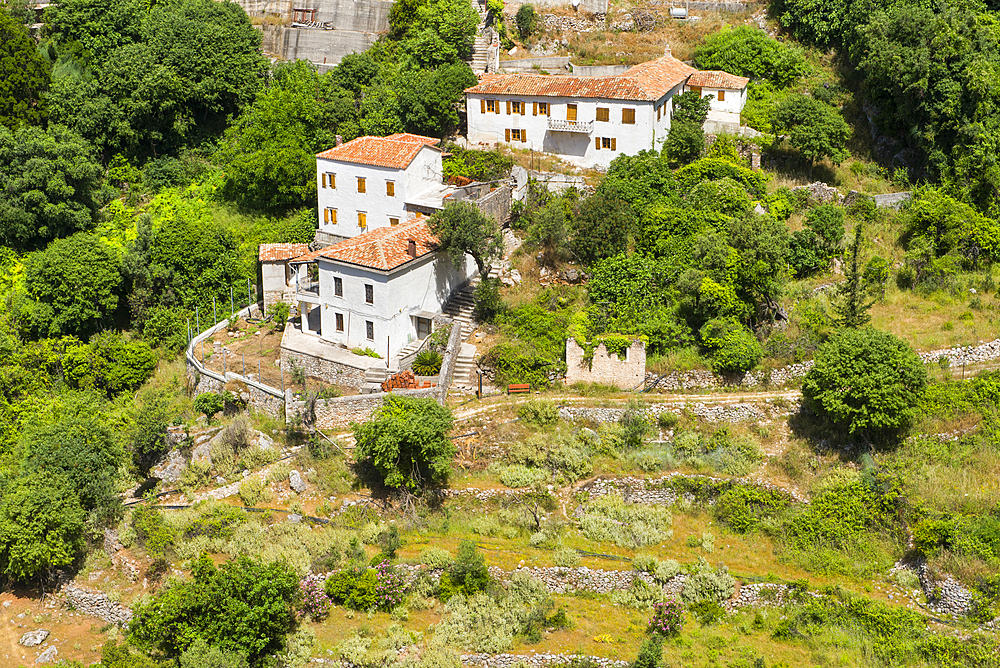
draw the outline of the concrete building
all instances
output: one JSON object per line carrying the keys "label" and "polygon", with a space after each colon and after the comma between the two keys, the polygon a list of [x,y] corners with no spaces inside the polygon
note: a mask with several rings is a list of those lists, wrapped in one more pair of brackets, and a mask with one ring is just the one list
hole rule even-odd
{"label": "concrete building", "polygon": [[[657,59],[631,67],[621,75],[587,77],[539,75],[522,73],[484,77],[479,84],[466,90],[468,122],[468,139],[471,143],[488,144],[506,143],[512,147],[552,153],[582,167],[606,167],[619,154],[633,155],[644,149],[659,149],[670,129],[674,96],[686,90],[701,89],[703,95],[714,94],[713,107],[722,113],[738,115],[746,99],[746,80],[723,72],[700,72],[668,54]],[[690,84],[692,77],[703,85]]]}
{"label": "concrete building", "polygon": [[440,140],[409,134],[397,134],[387,137],[361,137],[317,154],[317,184],[320,226],[320,237],[328,241],[339,241],[384,228],[391,227],[442,208],[442,201],[451,189],[443,183],[442,151],[436,146]]}
{"label": "concrete building", "polygon": [[260,244],[259,249],[259,267],[258,283],[261,287],[261,296],[264,306],[265,312],[269,311],[270,307],[278,301],[292,302],[295,291],[294,274],[288,261],[309,252],[308,244],[275,243],[273,244]]}
{"label": "concrete building", "polygon": [[422,218],[382,227],[291,260],[303,332],[315,335],[328,342],[350,348],[371,348],[390,361],[409,343],[431,333],[432,321],[455,290],[464,286],[476,272],[475,261],[467,255],[463,265],[455,266],[448,254],[437,252],[438,242]]}

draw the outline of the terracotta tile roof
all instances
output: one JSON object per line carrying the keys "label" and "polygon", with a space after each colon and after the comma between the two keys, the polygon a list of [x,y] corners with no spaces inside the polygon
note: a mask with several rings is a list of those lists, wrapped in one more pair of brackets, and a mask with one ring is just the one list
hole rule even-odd
{"label": "terracotta tile roof", "polygon": [[387,137],[363,136],[317,154],[317,158],[400,169],[405,169],[425,146],[434,146],[440,141],[436,139],[410,134],[398,134]]}
{"label": "terracotta tile roof", "polygon": [[485,78],[477,85],[467,89],[465,93],[474,93],[490,95],[518,95],[657,101],[697,70],[670,56],[666,55],[633,67],[618,75],[590,77],[574,77],[528,74],[514,74]]}
{"label": "terracotta tile roof", "polygon": [[690,76],[686,85],[733,90],[741,90],[747,86],[749,79],[730,74],[724,71],[698,71]]}
{"label": "terracotta tile roof", "polygon": [[298,263],[314,261],[320,257],[378,270],[389,271],[401,266],[414,259],[408,254],[409,240],[416,241],[416,257],[419,258],[435,251],[439,245],[439,241],[430,231],[424,219],[417,219],[396,226],[379,228],[316,251],[295,258],[294,262]]}
{"label": "terracotta tile roof", "polygon": [[259,249],[259,260],[263,262],[272,261],[282,261],[298,257],[309,251],[308,244],[282,243],[273,243],[271,244],[260,244]]}

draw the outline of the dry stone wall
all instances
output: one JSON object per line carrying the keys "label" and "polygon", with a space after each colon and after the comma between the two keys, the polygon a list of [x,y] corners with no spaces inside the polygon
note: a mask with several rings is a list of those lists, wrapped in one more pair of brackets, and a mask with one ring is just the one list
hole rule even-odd
{"label": "dry stone wall", "polygon": [[118,625],[126,629],[133,616],[131,609],[111,600],[105,593],[88,591],[77,586],[70,584],[63,587],[63,593],[66,597],[67,602],[71,607],[85,615],[95,617],[108,623]]}
{"label": "dry stone wall", "polygon": [[281,347],[281,368],[287,370],[292,369],[294,365],[302,368],[308,376],[319,378],[331,384],[361,389],[365,384],[365,369],[346,365],[335,361],[322,359],[302,352],[292,351]]}
{"label": "dry stone wall", "polygon": [[596,383],[613,386],[627,390],[633,390],[643,386],[645,379],[646,352],[644,343],[640,340],[635,340],[625,353],[625,359],[621,359],[618,355],[609,352],[603,342],[594,349],[592,360],[588,363],[585,357],[585,351],[572,337],[566,340],[566,358],[567,362],[566,383]]}
{"label": "dry stone wall", "polygon": [[[367,420],[373,412],[382,406],[389,393],[375,393],[364,395],[356,395],[326,399],[317,399],[314,406],[315,427],[321,429],[347,429],[351,422],[362,422]],[[306,402],[295,398],[290,388],[286,393],[286,422],[303,419],[306,407]],[[439,399],[439,388],[425,388],[413,390],[397,390],[391,395]]]}

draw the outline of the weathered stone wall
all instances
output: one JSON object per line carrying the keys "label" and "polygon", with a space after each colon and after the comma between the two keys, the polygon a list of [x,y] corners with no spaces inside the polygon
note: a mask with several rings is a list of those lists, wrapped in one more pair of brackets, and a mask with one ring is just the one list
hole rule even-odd
{"label": "weathered stone wall", "polygon": [[105,593],[88,591],[69,583],[62,590],[70,606],[85,615],[95,617],[109,624],[115,624],[126,628],[133,617],[132,611],[119,603],[112,601]]}
{"label": "weathered stone wall", "polygon": [[447,397],[448,390],[453,379],[455,366],[461,349],[462,341],[462,329],[461,324],[457,321],[452,321],[452,328],[449,335],[448,343],[442,358],[442,365],[439,373],[438,380],[437,396],[439,403],[443,404]]}
{"label": "weathered stone wall", "polygon": [[603,343],[599,344],[595,350],[590,365],[585,358],[585,351],[572,337],[566,341],[566,358],[567,362],[566,383],[596,383],[614,386],[621,389],[632,390],[643,387],[645,377],[646,352],[644,343],[637,338],[626,351],[625,360],[620,359],[616,354],[609,353]]}
{"label": "weathered stone wall", "polygon": [[361,389],[365,383],[365,369],[346,365],[335,361],[318,358],[301,352],[291,351],[283,347],[281,351],[281,368],[287,371],[291,370],[294,364],[303,369],[307,376],[319,378],[329,383]]}
{"label": "weathered stone wall", "polygon": [[[347,429],[351,422],[365,422],[373,412],[382,406],[386,397],[392,395],[401,396],[439,398],[439,388],[424,388],[415,390],[398,390],[391,393],[377,393],[362,395],[356,395],[326,399],[317,399],[314,407],[315,419],[314,426],[319,429]],[[286,422],[301,418],[307,402],[295,399],[290,388],[286,393]]]}
{"label": "weathered stone wall", "polygon": [[509,220],[512,198],[512,185],[505,183],[504,184],[476,201],[476,205],[484,214],[497,222],[498,224],[503,225]]}

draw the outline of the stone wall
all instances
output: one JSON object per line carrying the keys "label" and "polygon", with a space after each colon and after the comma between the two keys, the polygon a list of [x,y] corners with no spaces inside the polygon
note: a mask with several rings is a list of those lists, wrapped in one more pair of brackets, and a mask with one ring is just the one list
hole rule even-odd
{"label": "stone wall", "polygon": [[112,601],[105,593],[88,591],[69,583],[62,590],[68,605],[85,615],[98,618],[107,623],[127,627],[133,616],[132,611],[119,603]]}
{"label": "stone wall", "polygon": [[475,203],[482,213],[494,220],[501,226],[505,225],[510,218],[510,214],[512,198],[512,187],[509,183],[505,183],[486,195],[478,199]]}
{"label": "stone wall", "polygon": [[[400,396],[432,398],[439,400],[440,388],[425,388],[414,390],[398,390],[391,393],[377,393],[316,400],[314,409],[315,419],[314,426],[319,429],[347,429],[351,422],[363,422],[369,419],[372,413],[383,405],[385,397],[392,395]],[[301,418],[306,405],[306,401],[296,400],[290,388],[286,393],[285,415],[287,423],[297,418]]]}
{"label": "stone wall", "polygon": [[600,343],[595,350],[590,364],[585,358],[585,351],[572,337],[566,340],[566,359],[567,363],[566,384],[583,383],[596,383],[613,386],[627,390],[634,390],[644,386],[646,357],[645,346],[641,340],[636,339],[626,351],[624,361],[618,355],[608,352],[605,344]]}
{"label": "stone wall", "polygon": [[332,384],[361,389],[365,384],[365,369],[344,364],[331,360],[323,359],[297,351],[292,351],[281,347],[281,369],[292,370],[293,364],[303,369],[307,376],[319,378]]}
{"label": "stone wall", "polygon": [[447,397],[448,390],[453,379],[454,371],[461,348],[462,344],[462,330],[461,323],[457,321],[453,321],[447,345],[442,357],[442,363],[438,378],[439,385],[436,389],[439,403],[444,404]]}

